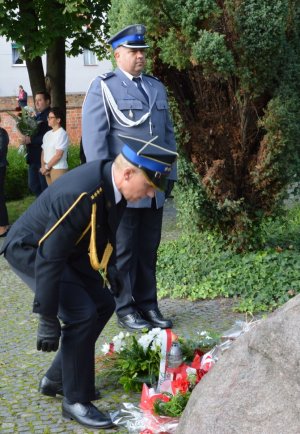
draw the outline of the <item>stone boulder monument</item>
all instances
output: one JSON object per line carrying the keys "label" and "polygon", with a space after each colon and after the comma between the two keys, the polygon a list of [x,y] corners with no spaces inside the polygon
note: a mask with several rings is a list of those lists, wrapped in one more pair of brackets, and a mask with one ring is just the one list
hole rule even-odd
{"label": "stone boulder monument", "polygon": [[199,383],[194,390],[177,428],[176,434],[300,434],[300,295],[298,295],[259,323],[248,332],[238,338],[226,352],[221,356],[216,364]]}

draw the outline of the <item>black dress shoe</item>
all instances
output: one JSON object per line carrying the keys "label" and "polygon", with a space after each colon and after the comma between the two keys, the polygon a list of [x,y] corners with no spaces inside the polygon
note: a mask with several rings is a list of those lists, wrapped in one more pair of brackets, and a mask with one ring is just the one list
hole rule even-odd
{"label": "black dress shoe", "polygon": [[[60,382],[56,382],[47,378],[45,375],[40,381],[38,389],[39,392],[44,395],[54,397],[58,395],[64,396],[62,384]],[[95,393],[93,400],[97,400],[100,399],[101,395],[99,390],[96,390]]]}
{"label": "black dress shoe", "polygon": [[141,317],[149,323],[151,324],[152,328],[157,327],[163,329],[172,328],[173,324],[171,320],[169,319],[165,319],[162,315],[158,308],[152,310],[141,312]]}
{"label": "black dress shoe", "polygon": [[64,397],[62,404],[62,415],[65,419],[74,420],[83,425],[90,428],[101,429],[105,429],[113,427],[114,425],[110,417],[104,414],[97,409],[91,402],[85,403],[69,403]]}
{"label": "black dress shoe", "polygon": [[45,375],[40,381],[38,389],[39,392],[44,395],[54,397],[57,395],[59,395],[63,396],[63,388],[61,383],[60,382],[56,382],[47,378]]}
{"label": "black dress shoe", "polygon": [[152,328],[151,324],[144,319],[142,319],[138,312],[134,312],[129,314],[122,317],[118,317],[118,324],[122,327],[126,328],[130,331],[139,331],[145,329],[150,329]]}

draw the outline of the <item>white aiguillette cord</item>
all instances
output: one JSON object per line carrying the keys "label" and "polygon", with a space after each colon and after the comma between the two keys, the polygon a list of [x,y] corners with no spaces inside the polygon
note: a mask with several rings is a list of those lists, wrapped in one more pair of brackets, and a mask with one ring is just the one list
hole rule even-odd
{"label": "white aiguillette cord", "polygon": [[139,120],[135,121],[129,119],[119,110],[112,94],[105,82],[102,79],[101,84],[102,92],[104,97],[103,99],[107,116],[107,119],[109,119],[107,111],[107,108],[106,103],[107,103],[115,119],[121,126],[128,127],[132,127],[137,126],[145,122],[149,117],[151,112],[145,113]]}

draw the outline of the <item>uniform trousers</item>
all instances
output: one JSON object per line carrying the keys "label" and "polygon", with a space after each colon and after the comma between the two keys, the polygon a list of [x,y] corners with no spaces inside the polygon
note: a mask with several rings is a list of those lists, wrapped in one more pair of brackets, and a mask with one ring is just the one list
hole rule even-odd
{"label": "uniform trousers", "polygon": [[37,197],[47,188],[47,183],[45,179],[45,176],[40,173],[40,169],[41,167],[40,163],[30,163],[28,169],[28,186],[31,192]]}
{"label": "uniform trousers", "polygon": [[[67,265],[63,274],[60,285],[60,295],[58,316],[62,323],[62,332],[59,349],[46,375],[50,380],[62,382],[64,395],[70,402],[88,402],[94,400],[95,390],[95,343],[102,330],[114,312],[115,304],[113,297],[100,281],[92,278]],[[35,279],[12,267],[14,272],[35,292]]]}
{"label": "uniform trousers", "polygon": [[157,210],[154,199],[152,208],[126,208],[118,227],[116,241],[116,263],[122,283],[122,288],[119,294],[115,299],[116,303],[116,313],[121,317],[137,311],[147,311],[157,308],[156,266],[157,256],[157,251],[160,243],[163,213],[163,206]]}

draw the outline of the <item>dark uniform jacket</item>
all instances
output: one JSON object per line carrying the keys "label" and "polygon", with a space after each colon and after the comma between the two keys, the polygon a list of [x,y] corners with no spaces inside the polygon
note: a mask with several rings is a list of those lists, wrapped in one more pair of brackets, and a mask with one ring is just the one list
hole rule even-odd
{"label": "dark uniform jacket", "polygon": [[[90,228],[80,240],[80,238],[91,222],[92,203],[97,203],[96,225],[97,233],[97,252],[100,261],[108,241],[115,245],[115,234],[122,212],[125,208],[126,201],[122,200],[120,204],[116,206],[111,173],[111,162],[101,162],[97,160],[80,166],[61,177],[48,187],[20,218],[12,225],[1,251],[12,266],[26,274],[36,278],[36,291],[33,311],[45,315],[52,316],[57,314],[59,297],[59,284],[67,265],[80,272],[81,276],[99,280],[99,291],[103,285],[100,274],[91,267],[89,255]],[[43,241],[39,243],[43,236]]]}
{"label": "dark uniform jacket", "polygon": [[43,112],[38,113],[35,118],[38,123],[38,128],[36,134],[30,137],[31,141],[27,146],[27,155],[26,160],[28,164],[36,164],[40,165],[41,161],[41,157],[42,149],[43,138],[47,131],[51,130],[51,128],[48,124],[47,118],[49,114],[50,108],[46,108]]}
{"label": "dark uniform jacket", "polygon": [[7,156],[9,140],[9,138],[8,134],[6,130],[0,127],[0,167],[4,167],[8,165]]}

